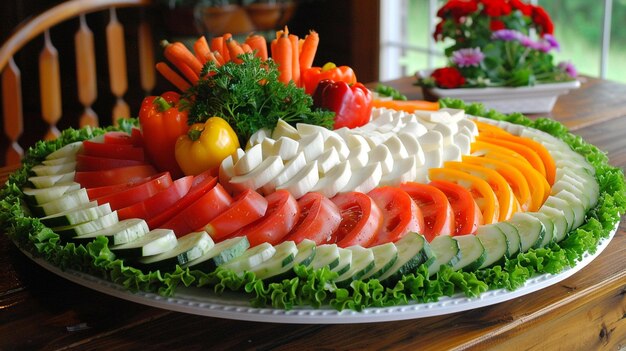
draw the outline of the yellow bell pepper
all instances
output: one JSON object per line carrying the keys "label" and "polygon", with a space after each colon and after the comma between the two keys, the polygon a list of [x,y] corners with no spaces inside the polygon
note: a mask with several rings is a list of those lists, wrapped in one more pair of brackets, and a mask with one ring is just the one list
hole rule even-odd
{"label": "yellow bell pepper", "polygon": [[190,126],[188,133],[179,137],[175,146],[175,156],[179,166],[186,175],[197,175],[207,170],[217,167],[227,157],[235,152],[240,145],[236,134],[230,125],[223,119],[219,117],[212,117],[203,123],[196,123]]}

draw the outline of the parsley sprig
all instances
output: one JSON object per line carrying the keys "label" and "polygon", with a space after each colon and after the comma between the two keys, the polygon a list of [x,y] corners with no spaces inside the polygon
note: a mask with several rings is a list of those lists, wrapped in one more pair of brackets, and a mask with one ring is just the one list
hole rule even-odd
{"label": "parsley sprig", "polygon": [[334,113],[319,109],[312,110],[313,102],[312,97],[299,88],[292,82],[286,85],[278,81],[278,72],[276,63],[270,59],[264,62],[250,54],[239,56],[244,62],[237,64],[231,61],[219,67],[212,62],[206,63],[201,74],[202,78],[186,92],[185,96],[189,102],[189,123],[203,122],[214,115],[224,118],[233,128],[242,142],[246,142],[252,134],[261,128],[274,129],[279,119],[283,120],[295,126],[296,123],[307,123],[332,128],[333,124]]}

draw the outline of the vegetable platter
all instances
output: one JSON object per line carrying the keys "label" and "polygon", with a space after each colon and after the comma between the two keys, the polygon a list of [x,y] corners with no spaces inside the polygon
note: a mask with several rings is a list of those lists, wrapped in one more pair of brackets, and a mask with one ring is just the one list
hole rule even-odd
{"label": "vegetable platter", "polygon": [[115,127],[64,131],[56,141],[40,142],[28,151],[21,169],[11,176],[0,194],[0,227],[40,264],[69,279],[130,300],[182,311],[203,314],[208,310],[247,311],[242,314],[205,314],[231,318],[289,322],[331,322],[331,316],[346,316],[346,322],[416,318],[479,307],[513,298],[555,283],[584,267],[606,246],[626,207],[623,171],[609,165],[606,155],[549,118],[531,120],[520,114],[505,115],[457,100],[441,100],[438,104],[406,100],[383,86],[375,94],[361,86],[347,68],[333,65],[311,66],[318,39],[313,31],[302,42],[285,28],[269,46],[270,58],[253,36],[240,45],[230,36],[197,40],[193,52],[178,44],[164,43],[166,57],[175,68],[160,62],[156,68],[181,91],[145,99],[137,120],[123,120]]}

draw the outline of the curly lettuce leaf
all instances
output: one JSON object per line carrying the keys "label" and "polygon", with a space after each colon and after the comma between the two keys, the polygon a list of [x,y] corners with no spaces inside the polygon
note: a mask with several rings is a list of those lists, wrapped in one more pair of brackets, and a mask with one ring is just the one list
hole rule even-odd
{"label": "curly lettuce leaf", "polygon": [[[469,114],[526,125],[544,131],[565,141],[574,150],[585,156],[595,169],[600,188],[598,205],[587,213],[587,220],[582,226],[571,232],[560,243],[518,254],[513,258],[507,258],[502,264],[472,272],[454,271],[446,265],[434,276],[429,275],[427,266],[423,265],[396,281],[354,281],[347,285],[338,286],[334,281],[337,275],[326,268],[315,270],[302,266],[293,267],[293,277],[274,282],[259,280],[250,271],[240,276],[231,271],[220,269],[210,272],[177,268],[170,272],[151,271],[144,272],[119,259],[109,250],[107,238],[98,238],[87,244],[62,243],[58,235],[31,216],[20,189],[27,185],[30,168],[40,162],[50,153],[71,142],[87,139],[111,129],[66,129],[56,141],[38,143],[28,151],[21,168],[9,177],[7,184],[0,191],[0,229],[21,247],[63,269],[73,269],[103,277],[133,292],[139,291],[156,292],[164,296],[171,296],[179,286],[207,288],[218,294],[233,290],[247,296],[253,306],[270,306],[274,308],[289,309],[299,306],[321,307],[330,306],[340,311],[346,309],[360,311],[366,308],[437,301],[440,297],[461,294],[470,297],[478,296],[489,289],[517,289],[534,275],[547,273],[556,274],[580,261],[585,253],[595,251],[599,240],[607,237],[626,209],[626,188],[623,171],[610,165],[605,153],[567,130],[561,123],[543,118],[532,120],[521,114],[506,115],[487,109],[481,104],[466,104],[461,100],[442,99],[441,106],[463,109]],[[135,122],[131,121],[122,127],[129,132]]]}

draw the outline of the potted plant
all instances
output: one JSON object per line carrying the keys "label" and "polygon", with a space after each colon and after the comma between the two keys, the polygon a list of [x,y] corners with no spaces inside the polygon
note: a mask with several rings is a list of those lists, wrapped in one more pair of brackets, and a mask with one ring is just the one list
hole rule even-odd
{"label": "potted plant", "polygon": [[576,78],[576,69],[569,63],[554,64],[551,52],[559,49],[559,43],[553,35],[554,26],[547,12],[540,6],[531,5],[519,0],[450,0],[438,10],[437,15],[440,19],[433,34],[435,40],[452,43],[444,51],[448,61],[447,66],[430,71],[422,71],[418,73],[418,84],[425,87],[425,94],[429,98],[452,97],[466,100],[483,102],[486,106],[505,112],[550,112],[557,97],[580,85]]}

